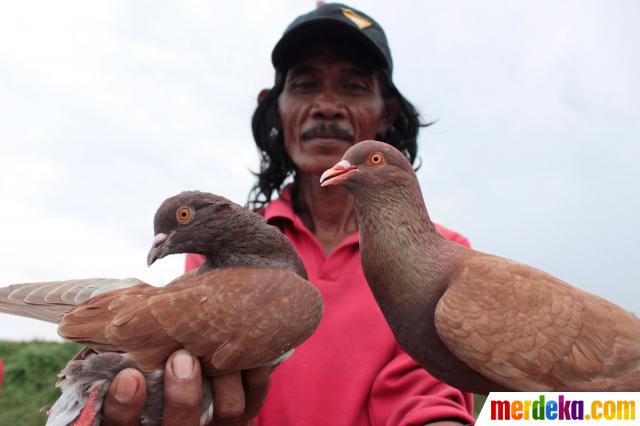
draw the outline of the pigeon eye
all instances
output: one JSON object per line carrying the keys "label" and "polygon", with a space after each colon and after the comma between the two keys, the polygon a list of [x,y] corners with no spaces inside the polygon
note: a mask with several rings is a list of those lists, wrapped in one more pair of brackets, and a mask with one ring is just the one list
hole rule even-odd
{"label": "pigeon eye", "polygon": [[381,153],[375,152],[376,153],[372,153],[369,158],[369,163],[372,165],[380,165],[383,161],[383,157]]}
{"label": "pigeon eye", "polygon": [[177,219],[180,224],[188,224],[192,216],[192,212],[190,208],[188,207],[180,207],[177,211]]}

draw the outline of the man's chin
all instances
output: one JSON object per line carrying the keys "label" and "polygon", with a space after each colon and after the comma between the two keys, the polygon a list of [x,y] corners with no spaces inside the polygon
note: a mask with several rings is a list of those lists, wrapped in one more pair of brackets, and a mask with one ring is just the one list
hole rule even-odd
{"label": "man's chin", "polygon": [[334,166],[337,162],[341,160],[342,155],[317,155],[311,160],[307,158],[306,161],[294,162],[299,175],[305,175],[312,178],[312,180],[315,184],[321,175],[328,169]]}
{"label": "man's chin", "polygon": [[337,162],[341,160],[345,152],[352,146],[352,142],[336,139],[313,139],[301,143],[298,149],[293,152],[288,152],[299,173],[316,176],[319,177],[327,169],[334,166]]}

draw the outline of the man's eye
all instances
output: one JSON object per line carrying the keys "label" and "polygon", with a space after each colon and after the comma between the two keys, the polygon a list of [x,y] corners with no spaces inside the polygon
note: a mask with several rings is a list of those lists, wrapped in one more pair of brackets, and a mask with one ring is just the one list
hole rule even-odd
{"label": "man's eye", "polygon": [[364,84],[355,82],[349,82],[344,85],[345,89],[352,91],[367,91],[368,87]]}
{"label": "man's eye", "polygon": [[314,81],[308,80],[299,80],[301,81],[296,81],[292,83],[292,87],[295,89],[300,90],[307,90],[315,88],[317,85]]}

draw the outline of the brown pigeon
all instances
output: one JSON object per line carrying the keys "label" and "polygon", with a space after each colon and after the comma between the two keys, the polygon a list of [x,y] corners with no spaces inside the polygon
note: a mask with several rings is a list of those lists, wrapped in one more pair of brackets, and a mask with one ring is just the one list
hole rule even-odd
{"label": "brown pigeon", "polygon": [[506,259],[466,248],[442,237],[429,218],[415,173],[409,161],[391,145],[375,141],[365,141],[352,146],[337,164],[321,176],[322,186],[343,185],[353,194],[359,227],[363,269],[373,294],[397,339],[410,355],[435,377],[457,388],[476,393],[510,390],[521,391],[640,391],[640,321],[636,316],[601,298],[576,288],[540,270]]}
{"label": "brown pigeon", "polygon": [[[224,374],[278,363],[314,332],[322,314],[322,299],[317,289],[307,281],[304,266],[286,237],[276,228],[266,224],[262,217],[220,196],[201,192],[184,192],[165,201],[157,211],[154,222],[155,238],[147,260],[149,265],[159,258],[176,253],[201,253],[207,258],[200,269],[177,278],[164,287],[155,287],[135,279],[95,279],[11,285],[0,290],[0,311],[40,319],[59,324],[59,333],[63,338],[84,344],[98,353],[69,363],[62,373],[59,383],[63,393],[51,410],[47,425],[66,425],[76,419],[88,399],[95,405],[93,418],[100,409],[105,394],[114,376],[125,367],[137,367],[145,373],[149,389],[147,402],[141,417],[142,424],[160,424],[162,409],[162,373],[167,357],[178,348],[185,348],[199,358],[208,375]],[[202,424],[208,423],[213,415],[209,381],[203,380]]]}

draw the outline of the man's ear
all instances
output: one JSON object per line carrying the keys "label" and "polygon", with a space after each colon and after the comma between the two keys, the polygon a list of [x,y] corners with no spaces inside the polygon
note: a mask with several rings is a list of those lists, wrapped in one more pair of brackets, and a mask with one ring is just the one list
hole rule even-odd
{"label": "man's ear", "polygon": [[257,99],[259,104],[263,102],[269,94],[270,93],[270,89],[262,89],[259,93]]}
{"label": "man's ear", "polygon": [[398,118],[400,114],[400,102],[397,97],[393,97],[393,98],[386,100],[384,109],[383,114],[379,123],[377,131],[378,134],[383,134],[391,128],[393,124]]}

